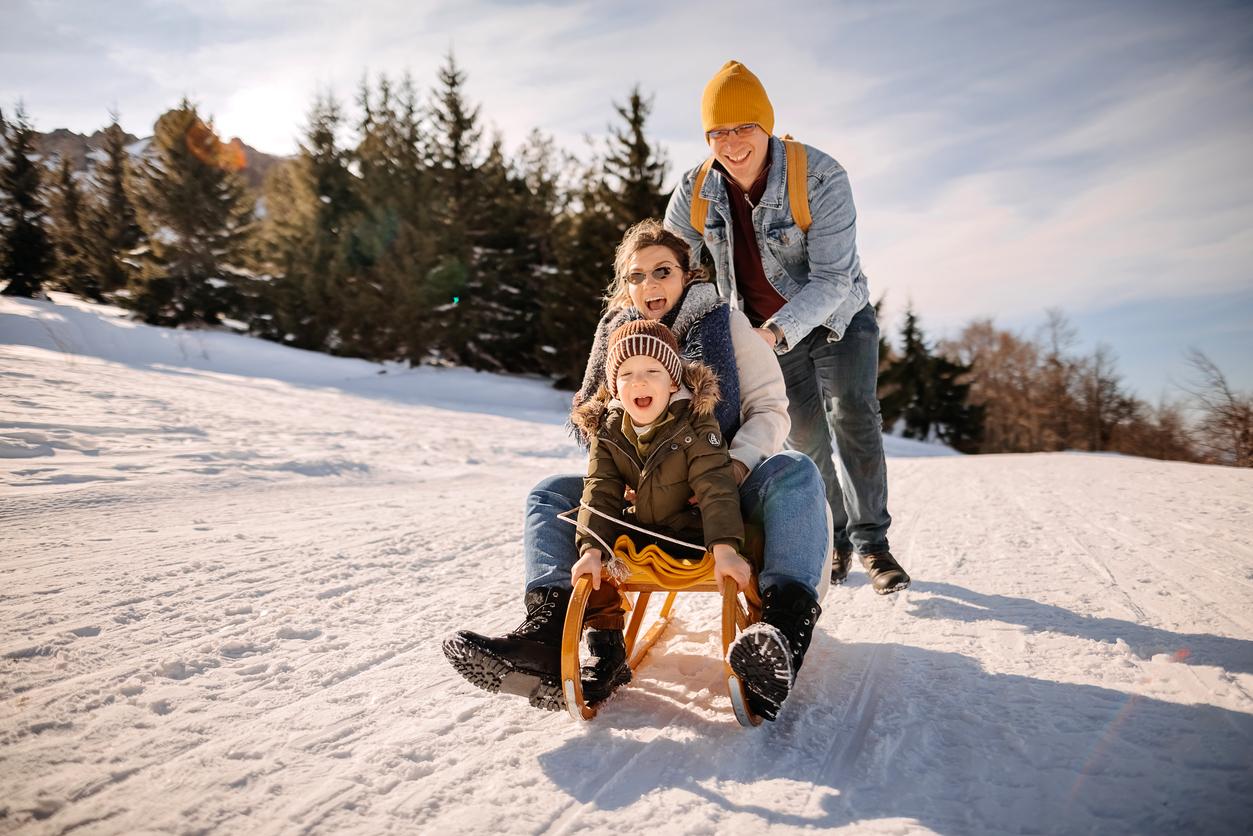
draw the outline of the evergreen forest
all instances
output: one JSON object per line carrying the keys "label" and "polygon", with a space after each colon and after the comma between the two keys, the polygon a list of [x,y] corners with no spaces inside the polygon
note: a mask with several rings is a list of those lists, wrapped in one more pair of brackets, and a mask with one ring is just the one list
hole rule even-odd
{"label": "evergreen forest", "polygon": [[[208,115],[186,98],[158,118],[146,143],[127,136],[115,113],[86,163],[39,152],[39,136],[21,105],[0,117],[0,275],[6,295],[33,297],[50,288],[127,307],[146,323],[181,327],[225,327],[303,349],[368,359],[459,365],[481,370],[542,375],[561,388],[578,386],[611,273],[614,247],[631,223],[664,213],[669,163],[665,152],[648,134],[651,100],[637,87],[609,104],[607,132],[576,157],[536,128],[517,149],[507,148],[466,93],[466,74],[450,53],[428,88],[409,77],[364,79],[349,105],[324,92],[313,98],[296,152],[250,181],[241,142],[220,140]],[[972,321],[953,339],[930,341],[913,306],[905,313],[897,342],[881,340],[879,391],[885,429],[911,438],[941,441],[963,452],[1112,451],[1158,458],[1253,466],[1253,396],[1232,390],[1219,367],[1198,351],[1188,358],[1195,375],[1177,400],[1148,405],[1127,392],[1108,346],[1080,354],[1077,333],[1058,310],[1035,335],[1012,334],[988,320]]]}

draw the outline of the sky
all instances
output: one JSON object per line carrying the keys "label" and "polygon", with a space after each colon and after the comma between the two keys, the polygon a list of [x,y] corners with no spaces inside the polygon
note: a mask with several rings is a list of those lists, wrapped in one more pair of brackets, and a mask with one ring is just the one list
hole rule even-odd
{"label": "sky", "polygon": [[1032,336],[1051,307],[1066,312],[1079,334],[1079,351],[1110,345],[1129,389],[1150,402],[1180,397],[1189,374],[1182,355],[1191,346],[1209,353],[1239,389],[1253,387],[1253,4],[1212,2],[917,2],[671,3],[307,0],[95,3],[82,0],[0,0],[0,104],[8,113],[20,98],[38,130],[96,131],[116,109],[129,132],[145,137],[159,114],[189,95],[220,131],[269,153],[292,154],[315,93],[328,90],[349,102],[363,76],[412,74],[420,88],[430,88],[449,49],[468,75],[466,92],[512,149],[535,127],[575,154],[616,120],[613,108],[637,83],[654,104],[649,131],[670,160],[670,182],[704,157],[698,104],[705,82],[729,57],[742,61],[760,77],[773,101],[777,133],[786,132],[831,154],[848,169],[858,209],[859,248],[874,299],[885,297],[884,326],[895,333],[904,307],[912,303],[929,338],[952,336],[977,317]]}

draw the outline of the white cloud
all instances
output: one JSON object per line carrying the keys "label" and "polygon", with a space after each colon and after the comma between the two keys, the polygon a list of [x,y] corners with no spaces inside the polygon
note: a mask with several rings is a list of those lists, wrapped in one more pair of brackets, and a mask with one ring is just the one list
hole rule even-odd
{"label": "white cloud", "polygon": [[1020,148],[1017,167],[998,167],[951,179],[932,201],[902,203],[895,194],[878,203],[873,181],[859,195],[863,256],[877,293],[889,290],[889,310],[898,311],[910,297],[936,324],[952,326],[976,315],[1016,317],[1055,305],[1073,310],[1105,307],[1134,300],[1229,292],[1250,286],[1253,248],[1253,174],[1245,162],[1253,132],[1253,114],[1221,107],[1252,87],[1250,77],[1213,64],[1147,81],[1084,121]]}

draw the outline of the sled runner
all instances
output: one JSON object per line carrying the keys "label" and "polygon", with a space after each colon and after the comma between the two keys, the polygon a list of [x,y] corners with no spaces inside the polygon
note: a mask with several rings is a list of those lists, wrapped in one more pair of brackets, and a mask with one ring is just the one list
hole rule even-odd
{"label": "sled runner", "polygon": [[[634,541],[626,534],[619,535],[612,548],[593,532],[583,528],[600,542],[605,554],[612,554],[626,569],[615,578],[606,573],[601,581],[616,587],[630,616],[625,633],[625,641],[629,667],[634,672],[670,622],[670,612],[679,592],[714,592],[722,595],[722,655],[725,681],[737,720],[744,726],[757,726],[762,720],[749,709],[743,683],[726,662],[728,649],[738,633],[760,618],[761,604],[756,587],[756,571],[748,589],[741,598],[734,579],[726,579],[722,589],[718,588],[714,575],[714,558],[707,550],[700,559],[675,558],[653,542],[638,551]],[[565,620],[562,647],[561,683],[566,709],[576,719],[591,720],[598,710],[585,702],[580,677],[580,644],[586,608],[592,591],[591,578],[582,575],[574,586]],[[666,596],[659,614],[641,637],[640,633],[651,596],[655,592],[665,592]],[[700,551],[702,547],[652,533],[619,519],[613,520],[620,525]],[[557,516],[578,527],[578,523],[568,516],[579,512],[576,508]],[[750,528],[749,539],[759,541]]]}

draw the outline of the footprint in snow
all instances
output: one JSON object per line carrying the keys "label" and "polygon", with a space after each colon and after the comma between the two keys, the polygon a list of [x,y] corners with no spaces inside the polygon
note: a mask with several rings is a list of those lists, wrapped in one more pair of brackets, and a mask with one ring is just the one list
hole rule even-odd
{"label": "footprint in snow", "polygon": [[289,627],[284,627],[279,629],[277,636],[280,639],[309,640],[315,639],[321,635],[322,631],[316,628],[300,629]]}

